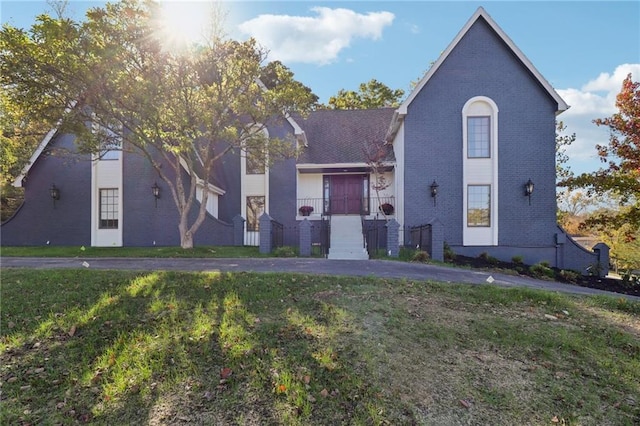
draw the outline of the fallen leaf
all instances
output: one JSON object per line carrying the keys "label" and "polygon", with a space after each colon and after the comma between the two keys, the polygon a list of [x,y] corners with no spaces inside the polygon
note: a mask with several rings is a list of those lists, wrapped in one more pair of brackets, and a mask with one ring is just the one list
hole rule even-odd
{"label": "fallen leaf", "polygon": [[76,327],[77,326],[73,325],[72,326],[68,332],[68,335],[71,337],[73,337],[76,331]]}
{"label": "fallen leaf", "polygon": [[311,379],[309,375],[305,375],[303,378],[303,380],[305,384],[309,384],[310,383],[310,379]]}
{"label": "fallen leaf", "polygon": [[549,320],[555,320],[559,319],[557,317],[553,315],[545,314],[544,317]]}
{"label": "fallen leaf", "polygon": [[464,407],[468,409],[472,407],[471,406],[470,402],[464,399],[460,399],[462,400],[459,400],[460,404]]}
{"label": "fallen leaf", "polygon": [[232,372],[231,368],[225,367],[220,370],[220,375],[221,379],[225,379],[229,378],[232,374]]}
{"label": "fallen leaf", "polygon": [[321,396],[326,398],[329,394],[329,393],[325,387],[320,393]]}
{"label": "fallen leaf", "polygon": [[316,398],[311,395],[308,395],[307,398],[308,401],[314,403],[312,402],[316,402]]}
{"label": "fallen leaf", "polygon": [[551,422],[555,423],[559,423],[559,420],[557,416],[554,416],[551,420]]}
{"label": "fallen leaf", "polygon": [[287,388],[286,385],[282,384],[280,384],[277,389],[278,389],[279,394],[280,393],[282,393],[286,392]]}

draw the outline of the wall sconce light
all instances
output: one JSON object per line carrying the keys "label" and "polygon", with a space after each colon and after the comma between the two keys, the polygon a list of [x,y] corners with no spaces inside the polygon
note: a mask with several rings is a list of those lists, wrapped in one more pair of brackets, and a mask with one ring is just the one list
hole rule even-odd
{"label": "wall sconce light", "polygon": [[433,199],[434,207],[436,204],[436,199],[438,192],[438,190],[439,186],[435,180],[434,180],[432,184],[430,186],[430,190],[431,196]]}
{"label": "wall sconce light", "polygon": [[152,187],[152,193],[154,197],[155,201],[155,206],[157,209],[157,201],[160,197],[160,188],[157,184],[157,182],[154,182],[154,184]]}
{"label": "wall sconce light", "polygon": [[50,189],[50,195],[53,201],[53,205],[55,209],[55,202],[60,199],[60,190],[56,187],[54,183],[52,183]]}
{"label": "wall sconce light", "polygon": [[531,194],[533,193],[534,189],[534,184],[530,178],[524,186],[525,196],[527,196],[529,199],[529,205],[531,205]]}

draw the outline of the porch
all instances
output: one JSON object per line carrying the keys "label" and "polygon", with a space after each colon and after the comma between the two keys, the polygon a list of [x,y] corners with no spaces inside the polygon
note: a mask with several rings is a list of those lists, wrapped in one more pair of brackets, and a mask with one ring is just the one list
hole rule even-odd
{"label": "porch", "polygon": [[307,172],[298,174],[297,197],[296,207],[298,221],[305,218],[316,220],[324,216],[343,215],[358,215],[370,218],[389,216],[395,216],[397,207],[396,202],[393,169],[380,174],[363,173],[359,170],[349,173],[311,173]]}

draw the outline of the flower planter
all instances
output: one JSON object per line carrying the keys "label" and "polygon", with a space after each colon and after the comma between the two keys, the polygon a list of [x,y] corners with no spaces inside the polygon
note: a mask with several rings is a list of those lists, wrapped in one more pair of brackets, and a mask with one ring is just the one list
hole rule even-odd
{"label": "flower planter", "polygon": [[312,206],[303,206],[299,208],[299,213],[303,216],[309,216],[313,210],[314,210]]}
{"label": "flower planter", "polygon": [[385,204],[380,205],[379,209],[383,212],[385,216],[393,215],[394,211],[394,206],[388,203],[383,203]]}

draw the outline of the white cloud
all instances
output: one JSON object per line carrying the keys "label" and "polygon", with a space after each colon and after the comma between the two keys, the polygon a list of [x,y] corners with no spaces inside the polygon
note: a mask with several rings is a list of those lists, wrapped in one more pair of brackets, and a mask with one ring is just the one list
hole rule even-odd
{"label": "white cloud", "polygon": [[391,25],[395,17],[393,13],[384,11],[360,14],[348,9],[340,8],[315,7],[310,10],[316,13],[314,17],[266,14],[241,23],[238,27],[241,32],[255,38],[270,51],[269,56],[270,60],[280,60],[284,62],[294,62],[326,64],[336,61],[340,52],[349,46],[354,38],[362,38],[376,40],[380,38],[385,27]]}
{"label": "white cloud", "polygon": [[566,149],[570,160],[570,167],[577,173],[594,171],[603,166],[597,156],[595,145],[600,144],[607,144],[609,140],[609,128],[594,125],[592,121],[597,118],[604,118],[610,116],[617,111],[615,106],[616,96],[620,92],[624,78],[631,72],[633,81],[640,81],[640,64],[623,64],[616,67],[612,74],[604,72],[578,89],[574,88],[561,89],[557,90],[558,94],[572,107],[558,117],[558,121],[563,121],[567,128],[565,134],[576,134],[576,141]]}

